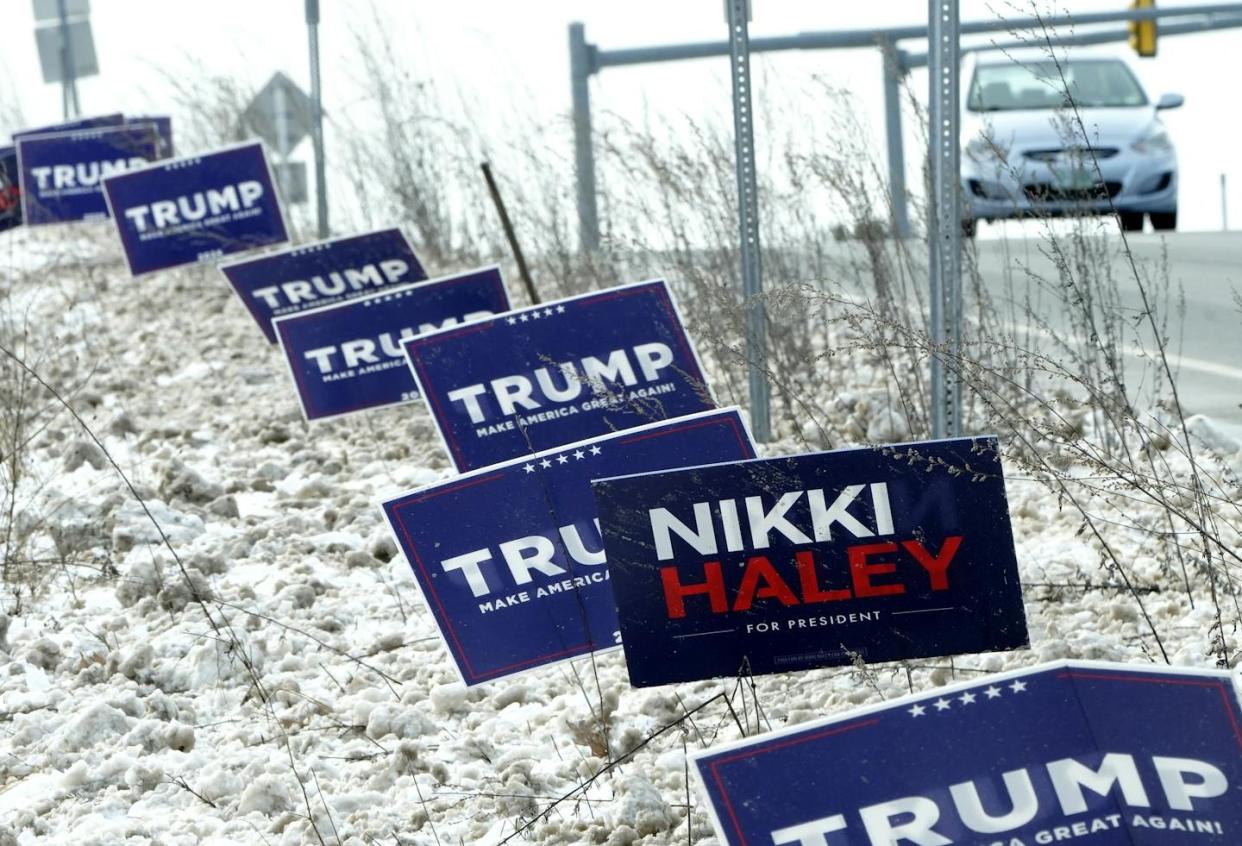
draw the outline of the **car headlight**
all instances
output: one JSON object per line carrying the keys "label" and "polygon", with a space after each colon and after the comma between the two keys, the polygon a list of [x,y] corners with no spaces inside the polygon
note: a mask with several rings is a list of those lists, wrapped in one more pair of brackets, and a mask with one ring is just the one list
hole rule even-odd
{"label": "car headlight", "polygon": [[966,155],[975,162],[983,163],[1006,162],[1009,151],[1008,147],[997,142],[995,138],[983,135],[979,135],[968,142],[965,148]]}
{"label": "car headlight", "polygon": [[1172,150],[1172,142],[1166,130],[1159,126],[1154,126],[1132,144],[1132,149],[1142,154],[1153,155],[1168,153]]}

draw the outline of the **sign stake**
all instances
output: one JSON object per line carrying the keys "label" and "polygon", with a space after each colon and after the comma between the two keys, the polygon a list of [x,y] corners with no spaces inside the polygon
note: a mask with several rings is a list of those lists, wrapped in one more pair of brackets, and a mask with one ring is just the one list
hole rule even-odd
{"label": "sign stake", "polygon": [[737,176],[744,308],[746,329],[748,379],[751,425],[756,442],[771,441],[767,361],[766,315],[762,292],[761,258],[753,129],[752,82],[749,60],[750,51],[748,30],[749,0],[726,0],[726,7],[729,30]]}
{"label": "sign stake", "polygon": [[524,255],[518,242],[512,223],[488,162],[483,162],[480,166],[488,187],[490,195],[499,215],[505,235],[513,252],[522,280],[532,305],[539,305],[541,301],[532,280]]}

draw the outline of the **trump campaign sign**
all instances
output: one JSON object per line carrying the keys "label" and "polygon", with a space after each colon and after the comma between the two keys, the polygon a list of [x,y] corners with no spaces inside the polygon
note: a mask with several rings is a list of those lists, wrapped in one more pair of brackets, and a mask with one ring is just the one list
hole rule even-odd
{"label": "trump campaign sign", "polygon": [[1242,719],[1236,682],[1225,672],[1064,661],[948,687],[694,754],[693,768],[709,801],[714,824],[722,844],[758,846],[1041,846],[1071,842],[1092,846],[1231,846],[1242,841]]}
{"label": "trump campaign sign", "polygon": [[426,280],[427,275],[403,233],[397,227],[364,234],[327,240],[221,264],[219,268],[271,344],[277,341],[272,319],[333,304],[372,293],[384,287]]}
{"label": "trump campaign sign", "polygon": [[480,470],[388,500],[382,506],[390,526],[413,571],[462,680],[470,686],[617,646],[620,635],[590,489],[591,478],[637,468],[654,470],[704,461],[722,461],[754,456],[753,444],[736,409],[728,409],[692,415],[575,443]]}
{"label": "trump campaign sign", "polygon": [[612,431],[714,408],[703,373],[665,281],[649,281],[557,301],[407,341],[403,347],[454,465],[464,471]]}
{"label": "trump campaign sign", "polygon": [[133,276],[182,265],[211,260],[261,246],[288,242],[288,233],[262,143],[250,142],[198,156],[163,162],[104,179],[104,190]]}
{"label": "trump campaign sign", "polygon": [[21,134],[16,143],[23,219],[27,225],[40,225],[108,217],[108,210],[101,186],[105,178],[147,165],[159,157],[159,138],[154,124],[125,124],[42,135]]}
{"label": "trump campaign sign", "polygon": [[499,267],[494,266],[425,282],[386,288],[382,292],[275,319],[274,326],[298,392],[306,420],[314,420],[417,400],[417,387],[407,365],[400,343],[423,333],[508,311],[509,301]]}
{"label": "trump campaign sign", "polygon": [[602,479],[594,487],[632,685],[643,686],[749,673],[771,673],[836,665],[1017,648],[1029,643],[999,454],[995,438],[966,438],[895,446],[855,449]]}
{"label": "trump campaign sign", "polygon": [[22,222],[20,200],[20,182],[18,174],[16,147],[0,147],[0,232],[20,226]]}

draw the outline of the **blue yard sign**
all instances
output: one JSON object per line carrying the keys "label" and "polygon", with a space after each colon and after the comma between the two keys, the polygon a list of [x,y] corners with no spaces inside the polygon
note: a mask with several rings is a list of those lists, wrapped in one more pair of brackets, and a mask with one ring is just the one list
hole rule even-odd
{"label": "blue yard sign", "polygon": [[707,796],[720,842],[734,846],[1031,846],[1068,843],[1096,846],[1230,846],[1242,842],[1242,718],[1236,685],[1227,672],[1065,661],[947,687],[695,754],[693,767]]}
{"label": "blue yard sign", "polygon": [[228,255],[263,246],[288,242],[288,233],[264,150],[260,142],[250,142],[198,156],[161,163],[104,180],[104,188],[132,274],[137,275],[202,261],[212,261]]}
{"label": "blue yard sign", "polygon": [[644,686],[725,676],[793,671],[819,667],[1018,648],[1029,643],[1000,460],[995,438],[970,438],[886,447],[863,448],[598,480],[594,489],[612,575],[632,685]]}
{"label": "blue yard sign", "polygon": [[278,318],[274,324],[306,417],[315,420],[417,400],[417,389],[401,348],[402,341],[423,333],[506,312],[510,305],[499,267],[491,267],[430,281],[385,288],[381,292]]}
{"label": "blue yard sign", "polygon": [[173,158],[174,152],[173,133],[171,116],[143,116],[129,118],[128,123],[150,123],[155,126],[159,137],[159,159]]}
{"label": "blue yard sign", "polygon": [[221,264],[220,268],[236,293],[271,343],[277,343],[272,319],[371,294],[382,288],[425,280],[427,275],[404,234],[397,227],[364,234],[327,240]]}
{"label": "blue yard sign", "polygon": [[728,409],[683,417],[568,445],[470,473],[383,502],[384,513],[412,569],[460,675],[467,684],[478,684],[618,645],[617,619],[590,492],[591,478],[632,469],[650,470],[753,456],[753,446],[737,411]]}
{"label": "blue yard sign", "polygon": [[20,226],[22,222],[20,198],[20,181],[18,173],[16,147],[0,147],[0,232]]}
{"label": "blue yard sign", "polygon": [[25,224],[38,225],[106,218],[108,211],[101,184],[105,178],[145,166],[159,157],[159,139],[153,124],[126,124],[43,135],[22,134],[16,141],[22,210]]}
{"label": "blue yard sign", "polygon": [[12,137],[15,142],[23,137],[75,131],[122,125],[126,122],[124,115],[119,113],[114,113],[106,115],[95,116],[39,127],[24,129],[14,133]]}
{"label": "blue yard sign", "polygon": [[653,280],[544,304],[454,330],[430,334],[406,343],[406,353],[454,465],[462,472],[592,436],[716,407],[666,282]]}

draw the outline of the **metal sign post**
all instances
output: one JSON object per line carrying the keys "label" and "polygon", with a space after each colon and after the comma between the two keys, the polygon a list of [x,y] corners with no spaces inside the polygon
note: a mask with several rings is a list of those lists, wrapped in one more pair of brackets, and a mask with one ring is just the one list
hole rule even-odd
{"label": "metal sign post", "polygon": [[931,361],[931,425],[933,438],[960,436],[962,407],[958,375],[961,347],[961,219],[960,200],[959,61],[960,33],[958,0],[929,0],[929,154],[932,176],[929,237],[930,321],[933,350]]}
{"label": "metal sign post", "polygon": [[58,0],[58,15],[61,44],[60,49],[60,55],[62,74],[62,103],[64,119],[67,121],[81,113],[77,95],[75,65],[72,41],[70,37],[68,15],[65,0]]}
{"label": "metal sign post", "polygon": [[749,61],[749,0],[726,0],[730,50],[739,210],[741,255],[751,424],[755,441],[766,442],[771,440],[767,359],[766,316],[762,293],[761,257],[753,129],[752,80]]}
{"label": "metal sign post", "polygon": [[315,161],[316,194],[318,237],[323,240],[329,236],[328,212],[326,186],[326,171],[322,114],[322,99],[320,81],[320,69],[318,35],[319,15],[319,0],[306,0],[305,10],[308,29],[310,64],[312,112],[311,130]]}

